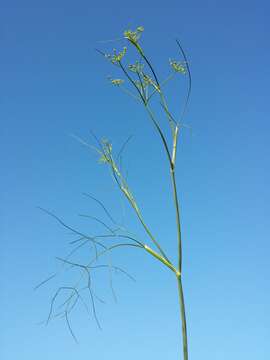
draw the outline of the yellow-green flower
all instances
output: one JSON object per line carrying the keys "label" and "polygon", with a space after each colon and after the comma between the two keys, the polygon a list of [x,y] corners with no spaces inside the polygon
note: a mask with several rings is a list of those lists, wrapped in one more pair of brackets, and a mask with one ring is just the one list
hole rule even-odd
{"label": "yellow-green flower", "polygon": [[169,59],[169,62],[173,70],[176,72],[184,74],[186,73],[186,68],[184,64],[186,63],[178,61],[177,61]]}
{"label": "yellow-green flower", "polygon": [[110,79],[111,83],[116,86],[119,86],[124,83],[124,80],[122,79]]}
{"label": "yellow-green flower", "polygon": [[111,163],[112,157],[111,159],[112,149],[112,144],[106,139],[102,139],[101,142],[102,148],[101,157],[100,155],[99,162],[102,163]]}
{"label": "yellow-green flower", "polygon": [[127,47],[124,47],[123,50],[117,53],[116,49],[113,49],[113,55],[109,54],[105,54],[105,57],[109,59],[113,64],[118,63],[120,62],[126,53],[127,49]]}
{"label": "yellow-green flower", "polygon": [[138,41],[141,36],[141,35],[144,30],[145,29],[141,26],[139,26],[135,31],[129,30],[124,31],[124,37],[130,41],[135,44],[137,44]]}

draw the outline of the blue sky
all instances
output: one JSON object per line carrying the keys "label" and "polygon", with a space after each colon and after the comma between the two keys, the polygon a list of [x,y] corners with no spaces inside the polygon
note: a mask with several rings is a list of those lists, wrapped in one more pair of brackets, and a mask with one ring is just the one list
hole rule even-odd
{"label": "blue sky", "polygon": [[[106,300],[106,304],[97,303],[97,311],[103,330],[98,329],[91,314],[87,317],[82,307],[76,308],[69,319],[80,344],[74,343],[63,320],[52,321],[47,327],[39,324],[48,314],[50,301],[58,285],[74,283],[72,271],[34,292],[33,287],[60,267],[55,257],[69,254],[71,235],[50,217],[38,210],[38,205],[52,211],[71,225],[93,235],[102,230],[92,221],[78,217],[82,212],[101,217],[100,207],[81,193],[88,192],[105,202],[119,222],[124,217],[125,224],[143,240],[145,235],[126,204],[117,191],[106,168],[98,163],[95,154],[69,136],[73,133],[92,143],[91,131],[112,141],[117,150],[129,135],[134,135],[123,157],[131,187],[149,224],[166,250],[173,258],[176,250],[176,237],[168,171],[159,140],[142,108],[135,101],[108,84],[107,75],[120,75],[93,50],[97,47],[107,50],[120,44],[99,42],[119,37],[127,27],[145,26],[142,42],[159,74],[166,74],[169,58],[178,55],[174,39],[179,37],[189,57],[193,80],[193,89],[190,106],[185,121],[193,128],[182,130],[179,150],[177,178],[181,200],[184,262],[183,277],[187,308],[190,359],[237,360],[266,359],[270,356],[269,339],[269,304],[270,296],[269,275],[269,116],[269,4],[265,1],[174,1],[158,3],[153,1],[128,3],[123,1],[103,2],[49,0],[45,2],[3,0],[1,8],[1,81],[0,85],[2,189],[1,214],[1,322],[0,355],[4,360],[107,359],[181,359],[179,317],[175,279],[156,262],[135,249],[121,250],[113,254],[113,262],[127,270],[136,278],[136,284],[117,273],[113,279],[118,301],[115,303],[110,292],[108,274],[101,269],[93,278],[95,288]],[[178,112],[186,84],[183,78],[173,83],[168,92],[173,110]],[[81,258],[93,255],[86,249]]]}

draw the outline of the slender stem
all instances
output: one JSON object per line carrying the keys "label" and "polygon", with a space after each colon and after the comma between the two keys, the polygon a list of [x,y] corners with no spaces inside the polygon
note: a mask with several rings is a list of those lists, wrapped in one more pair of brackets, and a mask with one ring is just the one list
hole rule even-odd
{"label": "slender stem", "polygon": [[178,127],[176,127],[176,130],[173,143],[172,163],[170,172],[171,174],[174,201],[176,213],[177,234],[178,240],[178,269],[179,275],[177,275],[178,289],[179,298],[180,314],[181,321],[182,327],[182,333],[183,355],[183,359],[188,360],[188,349],[187,330],[185,310],[185,306],[183,290],[182,283],[182,241],[181,232],[180,213],[180,209],[177,191],[177,188],[175,176],[175,169],[176,155],[178,135]]}
{"label": "slender stem", "polygon": [[171,170],[171,175],[173,191],[174,203],[175,204],[176,216],[177,235],[178,241],[178,269],[181,274],[182,272],[182,238],[181,233],[180,214],[180,209],[178,197],[177,190],[175,175],[174,167],[172,167]]}
{"label": "slender stem", "polygon": [[182,323],[182,334],[183,352],[183,356],[184,360],[188,360],[188,350],[187,331],[186,321],[185,306],[184,297],[182,284],[181,275],[179,276],[177,276],[178,287],[179,299],[181,323]]}
{"label": "slender stem", "polygon": [[172,264],[172,263],[165,258],[161,256],[148,246],[145,243],[144,248],[145,250],[161,262],[165,265],[177,275],[175,276],[180,276],[180,274],[177,270]]}
{"label": "slender stem", "polygon": [[[178,284],[179,302],[181,318],[182,331],[183,356],[184,360],[188,360],[188,352],[187,331],[185,309],[184,297],[181,277],[182,269],[182,241],[181,232],[180,213],[180,209],[177,191],[177,188],[175,176],[175,169],[176,155],[178,135],[178,126],[176,126],[173,145],[172,157],[169,153],[166,141],[163,142],[167,153],[170,164],[170,170],[172,182],[174,203],[176,212],[177,237],[178,239],[178,271],[175,272],[177,277]],[[153,120],[153,115],[147,107],[148,112]],[[169,266],[173,271],[173,269]]]}
{"label": "slender stem", "polygon": [[[175,268],[170,262],[160,248],[158,247],[163,257],[153,251],[152,249],[145,245],[145,250],[155,257],[174,272],[175,272],[178,284],[179,302],[182,327],[182,333],[183,355],[184,360],[188,360],[188,354],[187,331],[185,309],[184,297],[182,283],[182,241],[181,234],[180,211],[175,174],[176,155],[178,135],[179,126],[170,113],[164,96],[160,88],[159,82],[154,70],[150,62],[144,54],[142,48],[135,42],[130,39],[129,40],[136,48],[149,67],[155,79],[157,86],[157,91],[159,92],[161,99],[161,104],[168,118],[173,137],[173,142],[172,155],[170,153],[165,136],[148,104],[148,100],[145,93],[143,93],[143,86],[141,81],[142,92],[139,89],[134,81],[129,75],[121,63],[119,62],[120,66],[130,82],[131,82],[138,92],[143,103],[153,123],[161,138],[170,166],[170,172],[172,184],[174,204],[176,215],[177,236],[178,242],[178,268]],[[146,231],[153,241],[157,245],[155,240],[143,220],[140,214],[134,206],[134,204],[132,204],[140,220]],[[191,78],[188,63],[187,67],[189,78],[189,88],[187,98],[181,118],[183,117],[189,99],[191,87]],[[187,63],[186,56],[178,40],[176,41]],[[141,80],[139,74],[138,74],[140,82]]]}
{"label": "slender stem", "polygon": [[145,55],[142,49],[138,43],[131,41],[130,41],[137,49],[140,54],[145,61],[149,67],[153,75],[155,80],[158,87],[159,89],[160,87],[159,81],[155,72],[150,62],[146,56]]}
{"label": "slender stem", "polygon": [[183,118],[187,109],[187,107],[189,102],[192,86],[192,81],[191,72],[189,67],[189,63],[187,59],[187,57],[184,50],[181,45],[178,39],[176,39],[176,42],[180,50],[180,51],[184,58],[187,70],[188,76],[188,90],[186,100],[184,105],[183,110],[178,123],[180,123],[180,120],[181,122]]}
{"label": "slender stem", "polygon": [[155,118],[154,114],[153,113],[148,105],[145,105],[145,107],[154,125],[160,136],[166,153],[168,160],[171,166],[171,157],[167,142],[163,133],[158,123]]}
{"label": "slender stem", "polygon": [[[135,208],[135,210],[140,221],[146,232],[149,236],[153,242],[159,250],[162,255],[166,260],[170,265],[171,263],[167,256],[161,247],[152,234],[148,227],[145,223],[140,213]],[[134,209],[134,206],[133,207]]]}
{"label": "slender stem", "polygon": [[173,118],[169,112],[168,106],[166,102],[164,94],[163,94],[161,90],[160,92],[161,104],[163,107],[169,122],[172,132],[172,134],[173,134],[176,122],[175,122]]}
{"label": "slender stem", "polygon": [[126,70],[121,62],[122,61],[119,61],[119,65],[123,72],[130,82],[136,89],[143,103],[145,104],[146,101],[144,97],[134,81],[130,76]]}
{"label": "slender stem", "polygon": [[141,91],[143,95],[143,97],[145,100],[146,102],[147,96],[146,98],[146,93],[144,87],[144,85],[139,72],[135,73],[137,74],[138,79],[140,83],[141,89]]}
{"label": "slender stem", "polygon": [[179,127],[176,125],[173,138],[173,143],[172,154],[171,158],[172,156],[172,163],[173,167],[175,167],[176,157],[177,149],[178,137],[179,131]]}
{"label": "slender stem", "polygon": [[110,163],[112,171],[113,176],[116,181],[116,182],[120,189],[126,197],[130,204],[134,210],[138,218],[145,230],[148,235],[159,250],[162,255],[166,260],[167,262],[171,264],[170,260],[168,258],[155,238],[146,224],[142,216],[139,208],[129,189],[127,184],[124,178],[118,169],[116,164],[112,156],[110,155],[109,163]]}

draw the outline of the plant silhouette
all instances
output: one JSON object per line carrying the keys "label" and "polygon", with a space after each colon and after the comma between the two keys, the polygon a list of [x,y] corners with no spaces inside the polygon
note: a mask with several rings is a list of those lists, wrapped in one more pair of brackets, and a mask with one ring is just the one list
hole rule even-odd
{"label": "plant silhouette", "polygon": [[[53,218],[77,238],[69,243],[73,248],[66,257],[58,259],[66,270],[75,269],[79,272],[79,277],[72,286],[62,286],[57,289],[51,301],[46,324],[54,317],[64,318],[69,330],[75,341],[77,341],[69,319],[70,314],[75,307],[80,302],[89,313],[89,299],[93,315],[98,327],[102,328],[98,319],[95,305],[96,301],[104,301],[95,293],[92,278],[95,271],[108,270],[112,292],[115,296],[111,280],[112,272],[117,271],[134,281],[132,276],[125,270],[112,264],[110,254],[118,248],[131,247],[146,252],[149,256],[153,257],[170,271],[175,278],[178,289],[183,353],[183,359],[188,360],[188,345],[185,306],[182,282],[182,243],[179,200],[176,181],[177,149],[180,131],[184,126],[183,121],[189,101],[191,90],[191,75],[188,61],[180,42],[176,40],[180,60],[176,59],[169,59],[168,64],[170,72],[167,78],[161,81],[156,72],[141,43],[141,39],[144,29],[141,25],[134,31],[128,30],[123,33],[123,40],[128,43],[120,50],[113,49],[111,54],[97,49],[99,54],[122,72],[123,78],[116,78],[108,77],[111,84],[130,96],[143,106],[160,139],[161,145],[166,155],[171,179],[172,195],[175,210],[178,250],[178,259],[177,264],[173,263],[163,246],[157,240],[142,213],[141,208],[134,195],[123,172],[121,159],[123,151],[129,138],[116,155],[112,145],[107,139],[98,139],[94,134],[95,145],[91,145],[78,138],[80,142],[89,147],[97,154],[99,162],[107,166],[117,187],[133,210],[135,216],[145,232],[146,239],[144,243],[116,222],[110,212],[100,200],[89,194],[83,194],[99,205],[104,214],[104,219],[82,214],[81,216],[88,217],[104,228],[104,233],[92,237],[87,234],[64,223],[59,217],[45,209],[41,209]],[[177,119],[170,110],[164,92],[165,85],[176,76],[186,76],[188,80],[187,95],[180,115]],[[81,249],[89,244],[94,252],[93,259],[81,263],[74,260],[73,256]],[[170,137],[166,136],[163,127],[155,114],[152,104],[155,100],[159,105],[170,131]],[[136,59],[131,63],[125,63],[126,55],[132,48]],[[53,279],[58,273],[55,273],[38,285],[36,289]],[[85,300],[84,292],[88,292],[88,301]],[[108,246],[108,239],[112,242]],[[60,298],[60,304],[56,304]]]}

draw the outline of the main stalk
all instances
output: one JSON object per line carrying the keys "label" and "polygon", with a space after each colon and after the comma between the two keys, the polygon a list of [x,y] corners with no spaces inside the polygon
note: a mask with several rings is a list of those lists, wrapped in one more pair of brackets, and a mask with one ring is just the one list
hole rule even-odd
{"label": "main stalk", "polygon": [[186,317],[185,310],[185,306],[183,290],[182,283],[181,275],[177,276],[178,289],[179,299],[180,312],[180,316],[182,327],[182,334],[183,352],[183,356],[184,360],[188,360],[188,349],[187,332]]}
{"label": "main stalk", "polygon": [[177,191],[177,188],[175,176],[175,170],[176,152],[177,142],[178,130],[176,127],[176,133],[174,147],[174,152],[173,161],[171,164],[171,168],[170,170],[172,183],[174,203],[176,212],[177,237],[178,239],[178,270],[177,279],[179,299],[180,314],[182,333],[183,357],[184,360],[188,360],[188,350],[187,331],[184,296],[183,292],[182,279],[182,241],[181,232],[180,213],[180,209]]}

